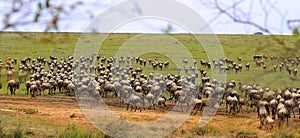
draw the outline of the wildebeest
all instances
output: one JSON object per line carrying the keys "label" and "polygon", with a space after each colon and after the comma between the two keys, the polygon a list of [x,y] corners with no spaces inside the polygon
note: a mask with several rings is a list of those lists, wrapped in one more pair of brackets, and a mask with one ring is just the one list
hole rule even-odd
{"label": "wildebeest", "polygon": [[279,122],[278,125],[279,129],[280,127],[282,122],[283,125],[285,118],[287,122],[286,123],[287,127],[288,125],[288,119],[290,115],[290,114],[286,108],[286,106],[284,104],[280,103],[279,103],[277,107],[277,114]]}
{"label": "wildebeest", "polygon": [[11,95],[15,95],[15,92],[17,88],[18,90],[20,86],[20,82],[14,80],[10,80],[9,82],[8,80],[7,89],[7,95],[8,93],[8,88],[10,90],[11,94]]}
{"label": "wildebeest", "polygon": [[45,89],[48,89],[48,94],[51,95],[52,95],[53,87],[50,83],[46,82],[42,83],[41,88],[43,93]]}
{"label": "wildebeest", "polygon": [[30,92],[31,98],[37,98],[38,92],[39,89],[38,89],[37,85],[31,85],[29,89],[30,89]]}

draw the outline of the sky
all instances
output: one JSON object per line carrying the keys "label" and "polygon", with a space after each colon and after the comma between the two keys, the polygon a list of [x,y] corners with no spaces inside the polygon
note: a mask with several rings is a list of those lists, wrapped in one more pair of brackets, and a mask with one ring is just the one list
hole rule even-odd
{"label": "sky", "polygon": [[[300,4],[300,1],[294,0],[216,0],[220,6],[241,19],[251,21],[265,28],[268,28],[273,34],[291,34],[292,30],[288,28],[286,21],[290,19],[300,19],[300,12],[297,11]],[[90,23],[99,15],[104,12],[112,9],[126,0],[94,0],[84,1],[72,10],[67,6],[80,1],[78,0],[70,0],[66,1],[60,0],[50,0],[51,5],[62,5],[66,11],[72,11],[60,15],[60,19],[58,24],[59,30],[51,30],[49,31],[68,32],[85,32]],[[176,0],[176,1],[197,13],[200,16],[207,22],[215,34],[252,34],[255,32],[262,31],[257,28],[251,26],[233,22],[228,16],[222,14],[210,5],[209,2],[213,2],[213,0]],[[164,33],[169,27],[171,33],[187,33],[187,30],[172,20],[165,20],[158,18],[154,18],[144,17],[146,18],[133,19],[119,26],[112,32],[119,33]],[[10,21],[15,22],[17,21],[22,22],[32,21],[35,15],[38,10],[37,5],[38,1],[44,3],[45,0],[40,0],[28,2],[29,0],[24,0],[23,4],[27,2],[27,6],[10,18]],[[10,28],[3,31],[44,32],[46,24],[50,19],[50,10],[46,10],[40,14],[44,16],[42,16],[39,23],[20,25],[15,28]],[[3,28],[3,22],[6,13],[9,13],[11,5],[11,0],[0,1],[0,28]],[[175,9],[169,6],[171,5],[164,5],[166,11],[174,11],[173,16],[189,16],[189,15],[180,15],[180,9]],[[128,6],[133,6],[133,9],[143,11],[143,8],[139,9],[139,0],[132,0],[134,4]],[[239,1],[243,1],[237,5],[234,10],[227,7]],[[124,14],[124,16],[131,16],[126,14],[129,11],[121,11],[121,9],[115,8],[114,10]],[[163,4],[161,2],[152,1],[156,4]],[[296,28],[300,24],[294,24]],[[155,11],[155,5],[154,7],[150,7]]]}

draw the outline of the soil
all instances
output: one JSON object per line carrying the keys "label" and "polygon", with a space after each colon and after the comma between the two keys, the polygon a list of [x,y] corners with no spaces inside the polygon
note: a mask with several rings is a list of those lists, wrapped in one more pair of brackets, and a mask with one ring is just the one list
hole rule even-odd
{"label": "soil", "polygon": [[[36,99],[32,99],[27,96],[12,96],[0,95],[0,113],[12,114],[25,117],[34,119],[39,118],[46,121],[51,122],[62,125],[75,124],[82,127],[89,129],[96,129],[85,117],[81,111],[77,102],[75,98],[63,96],[40,96]],[[255,112],[250,112],[243,109],[243,112],[236,115],[230,115],[224,111],[225,109],[222,104],[217,113],[209,123],[207,127],[219,132],[223,132],[227,134],[233,134],[230,136],[249,137],[254,137],[267,134],[271,132],[264,127],[261,129],[259,129],[259,121]],[[126,106],[122,107],[118,105],[117,99],[107,99],[106,102],[110,104],[109,108],[112,109],[115,114],[121,117],[131,121],[149,121],[157,119],[162,116],[172,108],[174,104],[173,101],[168,101],[168,107],[164,113],[158,110],[150,109],[135,112],[129,111],[126,110]],[[201,134],[202,132],[198,125],[200,117],[199,113],[193,116],[189,116],[185,123],[174,132],[171,135],[171,137],[176,136],[182,137],[183,136],[192,136]],[[296,118],[291,118],[289,122],[299,124],[300,120],[296,113]],[[255,135],[247,134],[237,134],[242,131],[250,131],[255,133]],[[33,110],[37,112],[29,115],[26,111],[31,111],[29,110]],[[270,131],[277,131],[277,120],[274,125],[274,130]]]}

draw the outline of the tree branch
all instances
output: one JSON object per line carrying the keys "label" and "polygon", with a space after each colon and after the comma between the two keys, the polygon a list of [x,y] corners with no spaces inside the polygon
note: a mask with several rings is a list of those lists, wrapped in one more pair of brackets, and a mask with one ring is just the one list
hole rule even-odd
{"label": "tree branch", "polygon": [[[232,4],[228,7],[226,8],[222,8],[218,2],[218,0],[214,0],[213,6],[210,6],[219,11],[219,14],[221,14],[225,15],[233,21],[237,23],[243,24],[247,25],[252,26],[266,33],[271,35],[273,39],[281,45],[288,49],[285,44],[285,42],[274,35],[273,34],[267,26],[262,26],[255,22],[250,20],[250,17],[247,17],[245,20],[245,17],[239,17],[235,12],[233,13],[230,12],[231,10],[236,11],[237,8],[236,7],[243,2],[245,1],[243,0],[241,0]],[[273,9],[274,7],[274,5],[272,4],[270,4]],[[245,12],[241,12],[239,13],[243,13]],[[268,10],[264,11],[267,12],[267,11]]]}
{"label": "tree branch", "polygon": [[290,19],[292,20],[287,20],[287,22],[289,29],[292,29],[290,30],[294,29],[291,24],[294,23],[299,23],[300,25],[300,19]]}

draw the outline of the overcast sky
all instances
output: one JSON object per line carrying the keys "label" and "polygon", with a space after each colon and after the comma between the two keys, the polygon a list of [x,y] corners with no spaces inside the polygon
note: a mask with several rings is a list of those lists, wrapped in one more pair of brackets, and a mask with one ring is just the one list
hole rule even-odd
{"label": "overcast sky", "polygon": [[[291,30],[287,26],[286,20],[293,19],[300,19],[300,12],[297,11],[300,5],[300,1],[296,0],[246,0],[236,8],[249,13],[247,16],[248,19],[258,24],[271,30],[275,34],[291,34]],[[62,15],[59,24],[59,32],[83,32],[95,16],[96,17],[101,13],[125,1],[126,0],[90,0],[88,1],[83,1],[83,5],[78,6],[75,10],[67,14]],[[235,23],[225,15],[220,15],[218,11],[206,5],[204,5],[202,0],[177,0],[178,2],[183,4],[195,11],[207,21],[214,33],[223,34],[253,34],[254,32],[261,31],[256,28],[246,25]],[[158,19],[148,18],[144,18],[137,20],[133,20],[118,27],[114,32],[126,32],[149,33],[162,33],[168,26],[172,26],[171,33],[187,33],[184,29],[180,27],[173,22]],[[9,29],[6,31],[40,32],[44,31],[45,25],[43,24],[36,24],[30,25],[21,26],[16,29]],[[9,10],[9,1],[0,1],[0,10],[1,20],[2,22],[5,15]],[[79,0],[70,0],[66,1],[58,0],[52,0],[51,3],[57,5],[61,4],[66,5]],[[218,1],[222,7],[226,7],[239,0],[218,0]],[[36,11],[36,2],[31,5],[30,11]],[[29,18],[20,18],[14,17],[15,20],[27,20]],[[167,10],[175,10],[165,5]],[[268,11],[268,15],[267,17],[264,11]],[[237,12],[237,16],[241,16],[239,12]],[[190,16],[188,15],[177,15],[180,16]],[[3,24],[1,22],[0,27],[2,28]],[[138,6],[138,0],[135,1]],[[205,0],[206,2],[211,0]],[[29,17],[33,17],[33,15]]]}

